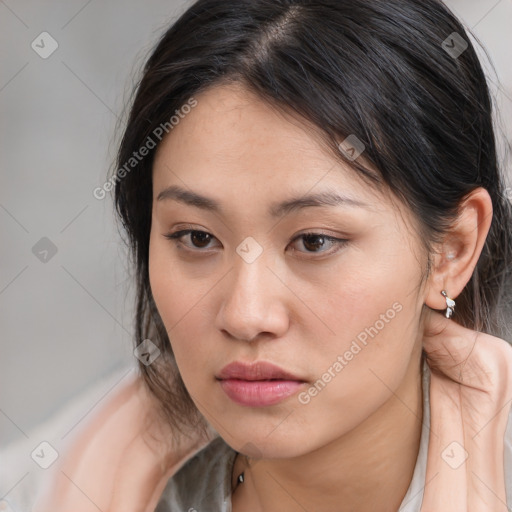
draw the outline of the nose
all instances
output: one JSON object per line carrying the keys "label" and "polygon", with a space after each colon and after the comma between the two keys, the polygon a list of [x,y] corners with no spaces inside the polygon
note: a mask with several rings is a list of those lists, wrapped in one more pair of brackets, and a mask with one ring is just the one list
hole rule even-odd
{"label": "nose", "polygon": [[289,313],[287,309],[287,302],[290,298],[291,293],[272,268],[268,266],[269,260],[263,256],[264,252],[254,262],[248,263],[241,258],[235,261],[234,267],[226,278],[222,293],[222,303],[216,319],[216,327],[233,338],[239,340],[251,342],[260,337],[273,338],[283,336],[289,326]]}

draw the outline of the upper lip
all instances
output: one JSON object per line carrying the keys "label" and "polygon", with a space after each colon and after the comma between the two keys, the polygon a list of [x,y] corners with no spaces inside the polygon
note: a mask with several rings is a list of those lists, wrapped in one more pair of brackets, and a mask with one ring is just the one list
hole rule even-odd
{"label": "upper lip", "polygon": [[303,381],[304,380],[292,374],[273,364],[265,362],[244,363],[240,362],[233,362],[224,367],[217,376],[217,379],[223,380],[226,379],[236,379],[252,381],[276,379],[285,380]]}

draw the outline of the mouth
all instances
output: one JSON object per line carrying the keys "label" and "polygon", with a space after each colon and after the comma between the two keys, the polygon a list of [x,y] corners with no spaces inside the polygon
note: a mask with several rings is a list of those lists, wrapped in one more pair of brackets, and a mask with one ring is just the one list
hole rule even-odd
{"label": "mouth", "polygon": [[227,396],[234,402],[240,405],[252,407],[263,407],[276,404],[293,395],[306,384],[305,380],[275,365],[264,362],[258,362],[250,364],[236,362],[225,366],[216,377]]}

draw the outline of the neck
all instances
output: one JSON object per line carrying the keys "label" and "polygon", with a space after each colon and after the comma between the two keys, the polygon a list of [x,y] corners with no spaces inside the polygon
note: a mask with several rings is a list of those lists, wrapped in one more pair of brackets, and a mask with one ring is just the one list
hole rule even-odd
{"label": "neck", "polygon": [[232,499],[233,511],[246,510],[247,504],[251,504],[251,510],[261,510],[267,512],[290,512],[304,509],[343,512],[355,511],[362,512],[378,510],[382,512],[397,512],[410,484],[418,455],[423,417],[423,401],[420,358],[414,358],[400,387],[391,398],[361,424],[347,434],[313,452],[291,459],[263,459],[252,465],[247,465],[245,457],[238,456],[233,470],[233,482],[236,487],[238,475],[244,471],[244,481],[238,485]]}

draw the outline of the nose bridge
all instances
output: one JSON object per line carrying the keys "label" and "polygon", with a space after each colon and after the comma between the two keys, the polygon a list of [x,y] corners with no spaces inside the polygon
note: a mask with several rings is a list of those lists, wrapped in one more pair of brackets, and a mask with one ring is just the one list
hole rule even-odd
{"label": "nose bridge", "polygon": [[268,300],[264,291],[269,290],[274,291],[271,283],[269,286],[269,279],[274,276],[268,267],[271,265],[269,256],[270,252],[264,250],[263,246],[257,242],[254,238],[248,236],[236,249],[236,254],[234,260],[234,266],[231,278],[231,285],[230,296],[244,301],[244,307],[257,307],[259,300]]}
{"label": "nose bridge", "polygon": [[253,239],[251,241],[246,239],[237,247],[233,267],[228,280],[228,288],[225,293],[220,314],[221,329],[228,331],[236,338],[251,340],[261,332],[269,332],[280,336],[281,330],[287,326],[286,314],[282,301],[279,279],[272,273],[272,255]]}

